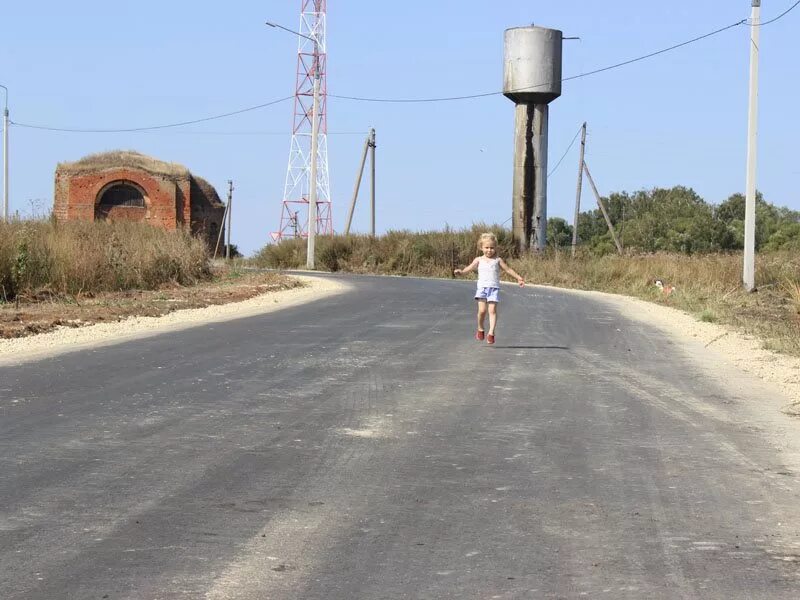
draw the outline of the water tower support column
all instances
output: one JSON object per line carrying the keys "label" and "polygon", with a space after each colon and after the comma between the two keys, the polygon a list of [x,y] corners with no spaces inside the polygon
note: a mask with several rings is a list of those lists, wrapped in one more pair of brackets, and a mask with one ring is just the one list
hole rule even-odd
{"label": "water tower support column", "polygon": [[521,254],[528,250],[531,238],[534,201],[534,171],[533,167],[534,159],[533,136],[533,105],[523,104],[516,104],[515,109],[515,143],[513,185],[512,236]]}
{"label": "water tower support column", "polygon": [[533,125],[534,179],[533,218],[533,237],[531,241],[531,250],[537,252],[544,251],[546,246],[547,212],[547,171],[548,121],[549,109],[547,104],[536,104],[533,108],[534,112],[533,119]]}
{"label": "water tower support column", "polygon": [[549,110],[547,104],[518,104],[515,108],[515,142],[513,188],[512,234],[520,252],[544,250],[546,243],[547,209],[547,168],[548,118]]}

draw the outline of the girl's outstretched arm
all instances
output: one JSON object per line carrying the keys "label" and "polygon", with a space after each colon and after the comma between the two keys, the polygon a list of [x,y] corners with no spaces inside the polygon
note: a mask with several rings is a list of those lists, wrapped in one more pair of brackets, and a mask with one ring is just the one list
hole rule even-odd
{"label": "girl's outstretched arm", "polygon": [[453,274],[457,275],[464,274],[472,271],[476,269],[478,265],[479,258],[476,257],[471,264],[463,269],[455,269]]}
{"label": "girl's outstretched arm", "polygon": [[506,263],[502,258],[498,260],[502,269],[507,273],[516,279],[521,288],[524,286],[524,279],[506,264]]}

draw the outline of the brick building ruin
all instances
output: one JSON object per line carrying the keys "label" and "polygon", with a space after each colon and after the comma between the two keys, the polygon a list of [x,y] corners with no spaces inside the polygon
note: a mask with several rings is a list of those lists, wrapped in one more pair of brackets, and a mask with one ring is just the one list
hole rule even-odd
{"label": "brick building ruin", "polygon": [[203,237],[212,249],[223,227],[224,206],[213,186],[203,179],[194,175],[183,165],[164,162],[136,152],[128,151],[116,151],[89,155],[75,162],[58,163],[55,175],[54,216],[59,220],[119,220],[145,222],[169,230],[188,227],[193,234]]}

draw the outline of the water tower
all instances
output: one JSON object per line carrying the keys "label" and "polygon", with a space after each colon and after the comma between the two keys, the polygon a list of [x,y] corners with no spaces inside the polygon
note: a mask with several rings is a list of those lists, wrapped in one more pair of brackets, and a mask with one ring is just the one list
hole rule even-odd
{"label": "water tower", "polygon": [[515,102],[515,144],[512,215],[512,234],[521,253],[530,249],[537,251],[544,250],[546,243],[547,193],[548,104],[561,95],[562,63],[562,31],[534,26],[509,29],[505,30],[504,49],[504,95]]}

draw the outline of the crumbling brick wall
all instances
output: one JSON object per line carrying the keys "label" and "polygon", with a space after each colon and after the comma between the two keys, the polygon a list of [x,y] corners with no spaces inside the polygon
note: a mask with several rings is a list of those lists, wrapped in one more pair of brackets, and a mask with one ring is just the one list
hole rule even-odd
{"label": "crumbling brick wall", "polygon": [[170,230],[174,230],[190,220],[190,177],[178,179],[147,173],[141,170],[126,168],[120,168],[85,174],[56,173],[54,212],[56,217],[61,220],[75,220],[92,221],[99,217],[97,208],[102,192],[110,186],[117,183],[132,183],[143,191],[145,208],[114,206],[103,217],[115,220],[140,220]]}
{"label": "crumbling brick wall", "polygon": [[[202,178],[193,176],[184,166],[168,163],[131,151],[117,151],[88,156],[75,163],[61,163],[56,170],[55,179],[54,217],[59,220],[119,220],[145,222],[169,230],[186,227],[193,233],[204,239],[210,248],[214,247],[219,231],[224,228],[223,217],[225,208],[213,186]],[[100,202],[104,194],[122,184],[136,196],[135,202],[120,204]]]}

